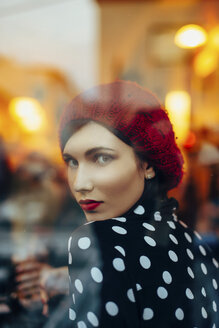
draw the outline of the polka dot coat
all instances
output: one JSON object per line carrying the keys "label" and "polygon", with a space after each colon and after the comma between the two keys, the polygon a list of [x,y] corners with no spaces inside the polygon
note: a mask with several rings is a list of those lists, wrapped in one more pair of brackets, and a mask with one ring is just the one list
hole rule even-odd
{"label": "polka dot coat", "polygon": [[218,283],[218,264],[207,245],[203,244],[202,239],[198,233],[191,230],[174,215],[172,201],[158,211],[149,212],[141,200],[123,216],[102,221],[97,221],[85,224],[75,231],[69,240],[68,246],[69,256],[69,273],[71,306],[69,310],[69,317],[73,327],[81,328],[92,327],[110,328],[115,327],[137,328],[143,327],[152,328],[214,328],[219,327],[217,308],[219,304]]}

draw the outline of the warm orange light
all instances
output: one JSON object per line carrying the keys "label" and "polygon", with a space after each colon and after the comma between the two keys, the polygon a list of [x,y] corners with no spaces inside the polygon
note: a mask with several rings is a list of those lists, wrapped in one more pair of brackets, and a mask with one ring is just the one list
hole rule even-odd
{"label": "warm orange light", "polygon": [[174,40],[176,45],[181,48],[193,48],[198,47],[206,43],[207,39],[207,34],[206,32],[201,26],[193,24],[189,24],[184,26],[177,31],[175,35],[175,39]]}
{"label": "warm orange light", "polygon": [[29,132],[35,132],[39,130],[43,127],[45,122],[45,118],[43,110],[41,106],[37,100],[33,98],[18,97],[12,99],[9,106],[9,110],[12,116],[22,128],[24,131]]}
{"label": "warm orange light", "polygon": [[216,27],[212,29],[209,33],[209,41],[210,45],[214,47],[218,50],[219,50],[219,26],[216,26]]}
{"label": "warm orange light", "polygon": [[191,148],[195,145],[196,141],[196,137],[195,133],[190,131],[187,136],[185,140],[183,146],[185,147],[183,148],[189,149]]}
{"label": "warm orange light", "polygon": [[176,135],[177,136],[180,143],[184,142],[185,139],[188,133],[190,127],[191,109],[191,99],[189,94],[185,91],[171,91],[166,95],[165,102],[165,106],[168,112],[170,119],[173,124]]}
{"label": "warm orange light", "polygon": [[211,48],[205,48],[195,57],[194,64],[194,69],[196,74],[201,77],[205,77],[207,76],[216,70],[218,66],[218,56],[217,51]]}

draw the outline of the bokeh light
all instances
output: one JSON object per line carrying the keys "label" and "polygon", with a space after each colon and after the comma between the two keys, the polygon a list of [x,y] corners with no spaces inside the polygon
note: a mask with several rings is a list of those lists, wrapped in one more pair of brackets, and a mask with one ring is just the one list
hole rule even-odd
{"label": "bokeh light", "polygon": [[190,127],[191,111],[191,99],[189,94],[185,91],[172,91],[168,93],[167,94],[165,100],[165,106],[168,112],[170,119],[173,124],[175,133],[180,143],[184,142],[185,139],[188,133]]}
{"label": "bokeh light", "polygon": [[218,50],[219,50],[219,25],[215,26],[212,30],[209,31],[209,43]]}
{"label": "bokeh light", "polygon": [[218,65],[218,55],[216,50],[209,47],[207,49],[207,47],[204,49],[199,53],[197,55],[194,60],[194,69],[196,74],[201,77],[206,77],[212,73],[217,69]]}
{"label": "bokeh light", "polygon": [[39,102],[35,99],[33,98],[17,97],[12,99],[9,105],[9,109],[10,113],[13,118],[20,126],[25,132],[35,132],[43,128],[45,123],[45,118],[43,110]]}
{"label": "bokeh light", "polygon": [[206,43],[207,39],[207,34],[205,30],[201,26],[193,24],[189,24],[184,26],[177,31],[175,35],[175,43],[178,47],[183,48],[193,48],[198,47]]}
{"label": "bokeh light", "polygon": [[190,148],[194,147],[195,144],[197,139],[195,133],[191,131],[190,130],[185,140],[183,145],[185,149],[192,149]]}

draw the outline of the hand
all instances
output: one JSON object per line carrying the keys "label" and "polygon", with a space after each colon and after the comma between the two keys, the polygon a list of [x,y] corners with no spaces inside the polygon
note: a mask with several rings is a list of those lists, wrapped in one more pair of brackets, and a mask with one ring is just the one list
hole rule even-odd
{"label": "hand", "polygon": [[67,267],[54,268],[50,267],[45,268],[41,271],[40,280],[40,288],[41,300],[43,304],[43,314],[47,316],[49,311],[48,304],[49,299],[55,296],[60,294],[64,295],[68,294],[68,271]]}
{"label": "hand", "polygon": [[40,277],[42,270],[46,268],[50,268],[49,264],[39,262],[34,258],[32,257],[22,261],[15,261],[15,273],[16,271],[15,279],[17,284],[16,289],[16,295],[18,299],[22,306],[26,308],[38,308],[42,306],[41,294],[40,283]]}
{"label": "hand", "polygon": [[44,267],[41,271],[40,278],[40,287],[45,290],[48,297],[49,298],[51,298],[57,295],[67,295],[68,293],[69,287],[68,272],[68,268],[66,267],[55,268],[47,266],[48,267]]}
{"label": "hand", "polygon": [[68,272],[67,267],[54,268],[47,264],[39,262],[33,258],[29,258],[24,261],[20,261],[15,264],[16,276],[17,288],[16,290],[17,296],[20,302],[24,307],[29,308],[35,307],[43,304],[43,314],[48,316],[48,303],[49,299],[57,295],[61,294],[63,295],[68,294]]}

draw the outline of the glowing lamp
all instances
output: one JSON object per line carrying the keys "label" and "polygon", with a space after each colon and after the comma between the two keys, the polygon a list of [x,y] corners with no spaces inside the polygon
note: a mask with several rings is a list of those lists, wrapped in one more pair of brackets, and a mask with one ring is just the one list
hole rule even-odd
{"label": "glowing lamp", "polygon": [[177,136],[180,143],[184,142],[185,139],[188,133],[190,127],[191,111],[191,99],[189,94],[185,91],[172,91],[168,93],[167,94],[165,100],[165,106],[168,112],[169,116],[170,119],[173,125],[176,136]]}
{"label": "glowing lamp", "polygon": [[21,127],[24,131],[29,132],[35,132],[39,130],[43,127],[45,122],[45,118],[43,110],[40,104],[37,100],[33,98],[18,97],[12,99],[9,105],[9,109],[10,113],[14,119]]}
{"label": "glowing lamp", "polygon": [[177,31],[175,35],[175,40],[174,40],[176,45],[181,48],[195,48],[200,46],[206,43],[207,39],[207,34],[206,32],[201,26],[193,24],[189,24],[184,26]]}

